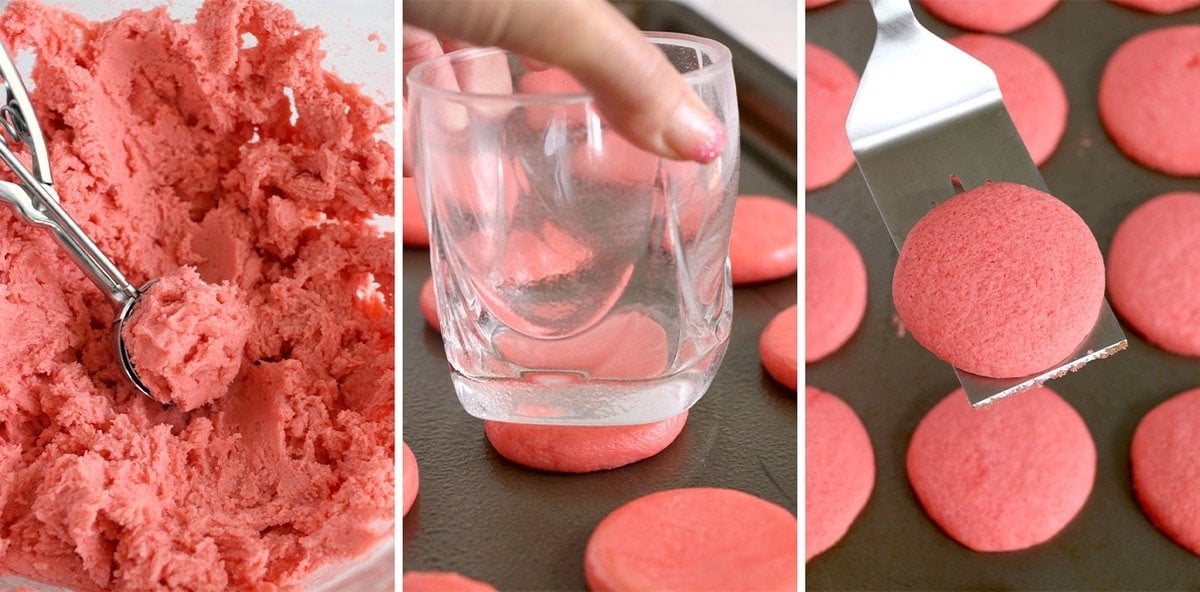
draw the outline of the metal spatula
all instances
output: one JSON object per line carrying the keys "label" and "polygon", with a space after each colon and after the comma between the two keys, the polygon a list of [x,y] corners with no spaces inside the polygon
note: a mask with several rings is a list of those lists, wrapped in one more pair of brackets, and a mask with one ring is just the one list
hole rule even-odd
{"label": "metal spatula", "polygon": [[[1011,181],[1049,192],[1006,111],[995,75],[988,67],[926,30],[917,21],[908,0],[870,0],[879,28],[874,46],[845,125],[857,162],[898,250],[910,230],[932,206],[960,192],[993,181]],[[1037,385],[1125,348],[1128,341],[1105,300],[1092,333],[1066,362],[1031,376],[1014,379],[993,379],[955,370],[972,405],[978,407]]]}

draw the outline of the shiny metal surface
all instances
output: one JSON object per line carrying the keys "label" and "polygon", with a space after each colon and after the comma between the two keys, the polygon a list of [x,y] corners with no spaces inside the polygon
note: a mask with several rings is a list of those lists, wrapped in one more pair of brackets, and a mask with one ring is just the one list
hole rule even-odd
{"label": "shiny metal surface", "polygon": [[[935,205],[960,191],[977,187],[989,181],[1011,181],[1050,192],[1024,146],[1004,106],[996,77],[989,68],[930,32],[917,21],[908,0],[870,0],[877,23],[875,42],[847,121],[846,128],[857,162],[898,250],[914,224]],[[1067,361],[1031,376],[1008,379],[986,378],[955,369],[971,405],[980,407],[1036,386],[1124,349],[1127,343],[1121,327],[1105,302],[1092,332]]]}

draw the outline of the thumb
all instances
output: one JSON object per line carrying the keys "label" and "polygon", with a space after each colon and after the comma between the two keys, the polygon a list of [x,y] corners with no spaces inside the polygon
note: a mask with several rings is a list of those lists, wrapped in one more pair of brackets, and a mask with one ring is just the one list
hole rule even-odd
{"label": "thumb", "polygon": [[673,159],[709,162],[718,158],[728,138],[725,128],[697,96],[660,50],[645,40],[641,32],[609,3],[602,0],[449,0],[431,1],[405,0],[403,7],[405,21],[440,35],[454,37],[477,45],[498,46],[566,69],[593,93],[598,109],[620,134],[642,149]]}

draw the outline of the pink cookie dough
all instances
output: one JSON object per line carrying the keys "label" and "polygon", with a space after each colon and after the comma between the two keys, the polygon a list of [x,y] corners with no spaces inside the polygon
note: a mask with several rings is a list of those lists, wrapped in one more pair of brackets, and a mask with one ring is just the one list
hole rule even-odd
{"label": "pink cookie dough", "polygon": [[1113,237],[1108,256],[1108,276],[1109,292],[1114,309],[1128,325],[1156,345],[1173,353],[1190,356],[1200,356],[1200,192],[1174,192],[1157,196],[1134,209],[1119,225]]}
{"label": "pink cookie dough", "polygon": [[847,342],[860,325],[866,311],[868,280],[865,264],[859,251],[852,241],[830,222],[812,213],[806,213],[805,284],[805,361],[809,363],[819,361],[835,351]]}
{"label": "pink cookie dough", "polygon": [[1200,74],[1200,24],[1165,27],[1142,33],[1123,43],[1109,59],[1101,75],[1098,102],[1101,119],[1117,147],[1130,158],[1145,166],[1169,175],[1184,177],[1200,177]]}
{"label": "pink cookie dough", "polygon": [[417,496],[419,491],[419,468],[415,456],[410,447],[406,443],[402,443],[401,469],[402,473],[402,517],[407,515]]}
{"label": "pink cookie dough", "polygon": [[616,468],[649,458],[661,452],[675,440],[686,423],[688,412],[683,413],[669,419],[648,424],[621,426],[579,426],[508,423],[487,420],[483,422],[486,437],[499,454],[513,462],[533,469],[565,473],[584,473]]}
{"label": "pink cookie dough", "polygon": [[893,279],[893,298],[899,318],[914,339],[944,361],[973,374],[997,378],[1022,377],[1046,370],[1067,358],[1093,330],[1104,296],[1105,269],[1101,252],[1087,224],[1069,206],[1050,195],[1027,186],[1006,182],[986,184],[954,196],[931,210],[910,231],[900,252]]}
{"label": "pink cookie dough", "polygon": [[1195,486],[1200,477],[1200,458],[1195,453],[1200,443],[1200,389],[1192,389],[1176,395],[1159,404],[1141,419],[1134,433],[1130,450],[1133,488],[1142,510],[1155,526],[1178,544],[1194,554],[1200,555],[1200,493]]}
{"label": "pink cookie dough", "polygon": [[[210,0],[192,17],[176,21],[165,8],[127,12],[101,23],[30,0],[11,0],[0,13],[0,36],[14,54],[34,54],[31,86],[63,204],[136,286],[163,277],[162,304],[169,309],[180,280],[198,291],[181,294],[207,303],[235,293],[246,308],[240,319],[182,317],[202,334],[219,330],[245,334],[219,336],[240,369],[228,384],[226,373],[196,366],[196,398],[213,400],[191,411],[160,405],[137,392],[123,376],[113,352],[112,306],[41,230],[0,209],[0,400],[0,577],[12,575],[76,590],[298,590],[313,572],[358,558],[392,537],[394,519],[393,237],[372,223],[376,215],[392,213],[395,192],[393,150],[383,136],[392,112],[322,67],[321,31],[301,26],[288,9],[260,0]],[[198,335],[189,332],[170,348],[186,349]],[[190,269],[218,293],[205,293]]]}
{"label": "pink cookie dough", "polygon": [[1021,43],[999,36],[976,34],[968,34],[949,39],[950,43],[979,60],[992,69],[997,77],[1005,106],[1034,163],[1040,166],[1048,159],[1060,142],[1066,127],[1068,115],[1068,101],[1064,87],[1050,64],[1034,51]]}
{"label": "pink cookie dough", "polygon": [[724,488],[697,487],[659,491],[633,500],[615,509],[598,524],[587,542],[584,565],[588,588],[594,592],[632,590],[742,590],[794,592],[798,585],[797,546],[797,519],[784,508],[744,492]]}
{"label": "pink cookie dough", "polygon": [[760,360],[766,370],[775,380],[794,391],[798,388],[798,305],[793,305],[779,313],[765,326],[759,341]]}
{"label": "pink cookie dough", "polygon": [[402,591],[407,592],[496,592],[496,588],[486,583],[472,579],[455,572],[426,572],[410,571],[404,573],[402,580]]}
{"label": "pink cookie dough", "polygon": [[759,195],[741,195],[736,198],[730,241],[729,253],[732,281],[735,287],[785,278],[797,273],[798,253],[797,207],[793,204],[774,197]]}
{"label": "pink cookie dough", "polygon": [[1200,0],[1109,0],[1116,4],[1139,10],[1156,14],[1171,14],[1180,12],[1194,8],[1200,7]]}
{"label": "pink cookie dough", "polygon": [[907,454],[907,472],[915,494],[928,515],[952,538],[972,550],[984,552],[1016,551],[1043,543],[1062,530],[1079,512],[1092,491],[1096,468],[1096,449],[1091,435],[1082,418],[1071,405],[1051,390],[1040,386],[981,409],[972,408],[961,388],[954,391],[931,409],[915,429]]}
{"label": "pink cookie dough", "polygon": [[1001,34],[1010,33],[1029,26],[1044,17],[1058,4],[1058,0],[920,0],[925,8],[933,15],[955,26],[980,32]]}
{"label": "pink cookie dough", "polygon": [[865,427],[853,409],[837,396],[811,386],[806,386],[805,479],[806,561],[824,552],[841,540],[864,507],[875,485],[875,459],[872,445]]}
{"label": "pink cookie dough", "polygon": [[157,401],[178,405],[181,411],[191,411],[225,394],[240,370],[243,360],[243,350],[251,327],[248,307],[242,300],[236,287],[229,284],[213,285],[204,282],[192,267],[185,267],[172,274],[159,279],[140,297],[124,327],[124,342],[138,377]]}
{"label": "pink cookie dough", "polygon": [[859,81],[858,75],[839,57],[830,51],[811,43],[806,43],[805,88],[806,103],[805,122],[805,190],[810,191],[829,186],[842,177],[853,165],[855,161],[845,129],[845,124]]}

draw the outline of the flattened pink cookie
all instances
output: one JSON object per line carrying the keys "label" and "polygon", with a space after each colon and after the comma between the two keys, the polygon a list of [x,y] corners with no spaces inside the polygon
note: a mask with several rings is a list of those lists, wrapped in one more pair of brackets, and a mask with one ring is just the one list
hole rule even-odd
{"label": "flattened pink cookie", "polygon": [[765,327],[760,337],[759,346],[760,359],[767,372],[777,381],[794,391],[797,389],[798,379],[798,317],[798,306],[794,305],[777,314]]}
{"label": "flattened pink cookie", "polygon": [[806,9],[811,9],[816,8],[830,4],[837,0],[805,0],[805,5]]}
{"label": "flattened pink cookie", "polygon": [[1101,76],[1099,91],[1099,111],[1105,127],[1119,149],[1132,159],[1147,167],[1174,176],[1200,176],[1200,25],[1180,25],[1153,30],[1137,35],[1120,46],[1108,61]]}
{"label": "flattened pink cookie", "polygon": [[893,298],[899,318],[914,339],[939,358],[966,372],[997,378],[1023,377],[1047,369],[1065,360],[1093,329],[1104,297],[1105,270],[1101,252],[1087,224],[1068,205],[1041,191],[1014,183],[990,183],[957,195],[934,208],[913,227],[901,248],[893,279]]}
{"label": "flattened pink cookie", "polygon": [[867,502],[875,482],[875,468],[873,448],[866,430],[856,413],[840,398],[811,386],[806,386],[806,426],[805,447],[806,561],[830,548],[844,536]]}
{"label": "flattened pink cookie", "polygon": [[1172,14],[1193,8],[1200,7],[1200,0],[1109,0],[1116,4],[1143,11],[1158,14]]}
{"label": "flattened pink cookie", "polygon": [[935,16],[953,25],[963,28],[989,33],[1009,33],[1027,27],[1045,16],[1057,5],[1058,0],[921,0],[926,9]]}
{"label": "flattened pink cookie", "polygon": [[1068,120],[1068,101],[1064,87],[1052,67],[1038,54],[1023,44],[1003,37],[977,34],[969,34],[951,38],[949,42],[982,62],[994,71],[999,83],[1004,103],[1035,164],[1040,165],[1050,157],[1062,138]]}
{"label": "flattened pink cookie", "polygon": [[406,442],[402,442],[402,456],[401,460],[403,497],[402,502],[402,517],[406,515],[414,502],[417,496],[419,488],[419,472],[417,462],[414,454]]}
{"label": "flattened pink cookie", "polygon": [[1110,247],[1108,263],[1109,291],[1114,309],[1132,328],[1159,347],[1181,355],[1200,356],[1200,193],[1174,192],[1155,197],[1136,208],[1118,226]]}
{"label": "flattened pink cookie", "polygon": [[1086,424],[1072,406],[1048,388],[1040,387],[1012,396],[980,410],[971,407],[962,389],[957,389],[932,408],[916,427],[907,452],[907,471],[912,487],[925,511],[949,536],[970,549],[983,552],[1001,552],[1028,548],[1046,541],[1062,530],[1077,514],[1092,491],[1096,467],[1096,448]]}
{"label": "flattened pink cookie", "polygon": [[475,580],[454,572],[423,572],[412,571],[403,573],[402,590],[406,592],[497,592],[496,588],[486,583]]}
{"label": "flattened pink cookie", "polygon": [[858,249],[849,238],[831,223],[811,213],[806,213],[806,272],[805,295],[806,312],[805,359],[808,364],[822,359],[844,345],[858,328],[865,314],[867,302],[867,274],[865,264]]}
{"label": "flattened pink cookie", "polygon": [[741,195],[736,198],[730,241],[730,260],[732,283],[739,286],[785,278],[796,273],[798,266],[798,251],[797,208],[794,204],[772,197],[760,195]]}
{"label": "flattened pink cookie", "polygon": [[538,470],[567,473],[584,473],[616,468],[646,459],[659,453],[673,442],[686,424],[688,413],[684,413],[663,421],[647,424],[623,426],[571,426],[510,423],[484,420],[484,429],[488,440],[499,453],[510,461]]}
{"label": "flattened pink cookie", "polygon": [[414,177],[402,177],[402,242],[404,246],[422,248],[427,248],[429,244],[429,237],[416,190]]}
{"label": "flattened pink cookie", "polygon": [[1200,473],[1200,457],[1195,453],[1200,446],[1200,389],[1191,389],[1162,402],[1143,417],[1134,433],[1130,452],[1134,492],[1143,511],[1155,526],[1178,544],[1193,553],[1200,556],[1200,491],[1196,486]]}
{"label": "flattened pink cookie", "polygon": [[774,504],[740,491],[716,488],[687,488],[656,492],[634,500],[619,507],[601,521],[588,540],[584,561],[588,589],[596,592],[626,590],[743,590],[794,592],[798,585],[797,544],[797,520],[790,512]]}
{"label": "flattened pink cookie", "polygon": [[830,185],[843,176],[854,165],[854,158],[845,129],[845,124],[853,98],[859,83],[858,75],[838,56],[825,49],[806,42],[806,87],[805,139],[806,147],[805,178],[805,189],[809,191]]}
{"label": "flattened pink cookie", "polygon": [[418,300],[418,304],[421,314],[429,325],[434,329],[440,332],[441,329],[438,315],[435,289],[433,283],[432,277],[425,280],[420,290]]}

